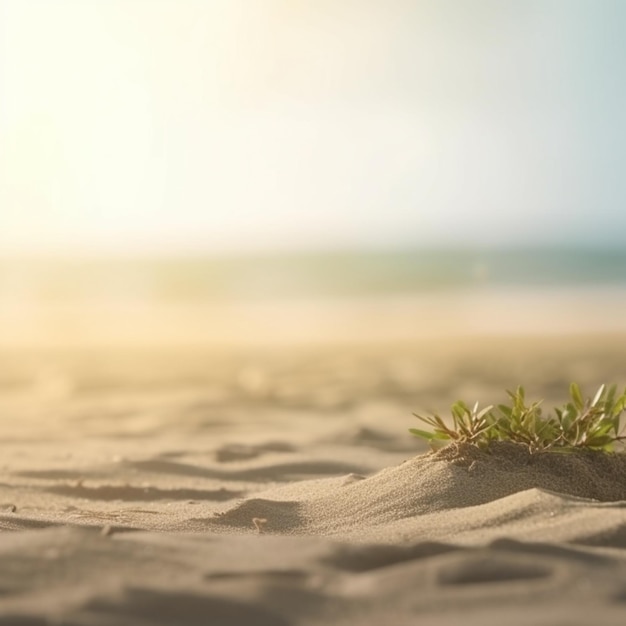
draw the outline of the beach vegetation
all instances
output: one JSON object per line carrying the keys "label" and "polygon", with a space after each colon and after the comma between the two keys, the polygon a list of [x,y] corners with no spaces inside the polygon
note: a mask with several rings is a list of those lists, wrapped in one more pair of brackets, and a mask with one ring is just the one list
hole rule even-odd
{"label": "beach vegetation", "polygon": [[619,395],[616,385],[608,386],[602,385],[593,397],[585,397],[577,383],[572,383],[569,390],[571,399],[562,406],[554,408],[553,412],[543,412],[542,401],[528,402],[523,387],[519,386],[515,391],[507,391],[509,403],[479,407],[478,402],[471,407],[461,400],[453,404],[451,410],[451,419],[445,420],[437,414],[426,416],[413,414],[430,428],[426,430],[414,428],[410,429],[411,434],[427,441],[434,450],[451,443],[468,443],[487,449],[492,442],[501,441],[523,444],[533,453],[546,451],[567,452],[578,450],[613,451],[617,443],[626,439],[621,426],[621,417],[626,408],[626,389]]}

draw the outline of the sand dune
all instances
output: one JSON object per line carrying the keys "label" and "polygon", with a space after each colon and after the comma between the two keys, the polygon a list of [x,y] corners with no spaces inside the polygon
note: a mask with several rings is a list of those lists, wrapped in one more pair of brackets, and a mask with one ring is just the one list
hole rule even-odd
{"label": "sand dune", "polygon": [[[348,538],[371,537],[377,527],[384,536],[390,525],[396,528],[405,520],[403,536],[414,538],[428,534],[423,525],[429,514],[453,512],[498,501],[502,509],[499,513],[500,523],[521,519],[530,508],[535,516],[543,508],[555,509],[572,508],[574,502],[586,503],[593,508],[594,501],[613,502],[626,501],[626,455],[604,455],[592,454],[572,456],[553,454],[530,455],[522,446],[499,444],[489,454],[469,445],[447,448],[434,455],[421,455],[367,478],[352,474],[338,479],[299,483],[261,493],[219,516],[216,523],[237,528],[250,528],[253,518],[267,519],[263,526],[265,531],[338,535]],[[512,503],[507,498],[513,494],[520,494]],[[617,517],[626,513],[625,506]],[[578,496],[581,500],[573,500],[570,496]],[[464,511],[466,520],[472,516]]]}
{"label": "sand dune", "polygon": [[[487,453],[465,445],[428,455],[423,443],[408,436],[412,410],[428,405],[441,409],[460,396],[491,402],[526,371],[531,394],[551,398],[566,390],[563,380],[576,378],[589,387],[603,380],[625,380],[622,340],[589,340],[503,345],[416,347],[292,354],[162,358],[46,356],[56,384],[45,385],[21,362],[1,366],[2,470],[0,492],[0,625],[66,624],[72,626],[161,625],[412,624],[607,624],[622,624],[626,618],[626,457],[621,455],[529,455],[525,449],[503,444]],[[330,391],[342,401],[329,404]]]}

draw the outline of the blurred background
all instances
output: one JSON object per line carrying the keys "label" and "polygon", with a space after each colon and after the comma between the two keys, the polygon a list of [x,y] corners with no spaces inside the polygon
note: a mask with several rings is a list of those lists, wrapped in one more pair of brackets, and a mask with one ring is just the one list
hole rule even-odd
{"label": "blurred background", "polygon": [[[349,363],[356,346],[399,346],[409,354],[440,355],[418,365],[405,354],[388,370],[417,397],[429,363],[446,362],[444,345],[472,339],[474,347],[456,358],[501,372],[496,384],[514,386],[513,376],[533,377],[529,365],[505,372],[475,348],[499,342],[494,354],[520,354],[526,338],[578,337],[576,370],[595,380],[600,372],[588,363],[609,363],[593,346],[612,351],[608,375],[620,381],[626,322],[626,176],[626,82],[620,79],[626,52],[626,3],[615,0],[155,0],[0,0],[0,339],[6,388],[33,372],[45,392],[62,393],[69,385],[63,368],[48,366],[50,351],[82,350],[96,364],[98,351],[137,350],[203,351],[210,356],[193,370],[206,372],[216,351],[235,351],[243,361],[231,371],[238,388],[262,396],[270,383],[258,350],[282,350],[291,372],[298,350],[340,346]],[[539,346],[525,364],[540,357],[556,371],[562,358],[547,356]],[[118,385],[138,371],[136,364],[115,370]],[[320,370],[346,377],[351,367],[324,364]],[[189,363],[179,356],[160,361],[167,370]]]}

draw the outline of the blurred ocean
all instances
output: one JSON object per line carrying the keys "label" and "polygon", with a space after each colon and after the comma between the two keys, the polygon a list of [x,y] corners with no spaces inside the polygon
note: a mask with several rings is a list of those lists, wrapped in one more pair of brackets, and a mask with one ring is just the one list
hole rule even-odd
{"label": "blurred ocean", "polygon": [[90,258],[0,259],[0,304],[5,306],[17,302],[39,303],[101,300],[116,301],[185,302],[313,297],[340,297],[418,293],[494,287],[545,287],[626,286],[626,249],[621,250],[572,249],[446,250],[379,252],[347,252],[219,257],[123,258]]}
{"label": "blurred ocean", "polygon": [[224,257],[0,259],[0,345],[29,343],[78,344],[141,343],[253,343],[257,341],[327,341],[381,338],[392,340],[451,333],[626,332],[626,250],[562,249],[446,250],[272,254]]}

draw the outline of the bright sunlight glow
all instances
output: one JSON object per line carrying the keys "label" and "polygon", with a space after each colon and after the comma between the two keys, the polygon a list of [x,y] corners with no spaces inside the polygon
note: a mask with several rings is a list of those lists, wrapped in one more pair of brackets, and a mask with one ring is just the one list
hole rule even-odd
{"label": "bright sunlight glow", "polygon": [[618,79],[626,47],[621,28],[626,24],[626,5],[608,2],[452,0],[384,2],[365,0],[0,0],[0,252],[153,250],[163,251],[410,245],[416,244],[617,241],[626,223],[626,183],[619,167],[626,155],[626,83]]}

